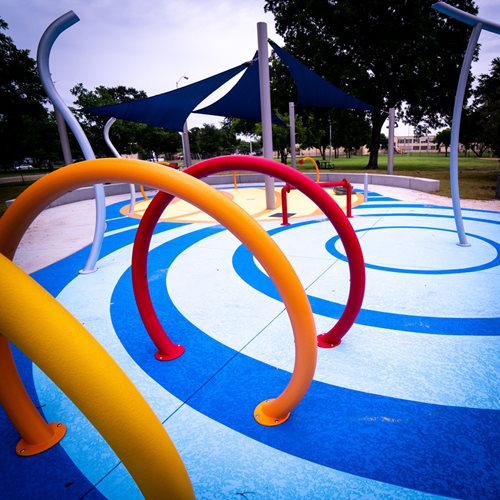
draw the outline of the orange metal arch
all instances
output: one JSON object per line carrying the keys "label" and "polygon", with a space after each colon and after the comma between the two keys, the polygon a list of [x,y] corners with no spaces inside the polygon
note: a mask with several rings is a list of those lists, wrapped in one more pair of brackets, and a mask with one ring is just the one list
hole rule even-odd
{"label": "orange metal arch", "polygon": [[[223,195],[202,182],[181,172],[137,160],[115,159],[92,160],[69,166],[52,173],[36,182],[18,197],[0,220],[0,251],[9,258],[13,257],[20,240],[28,227],[41,210],[53,200],[69,190],[98,182],[140,182],[179,197],[202,209],[229,229],[254,253],[278,288],[289,315],[295,339],[296,358],[291,380],[283,392],[260,412],[262,424],[275,425],[287,419],[290,412],[302,399],[310,386],[316,365],[316,343],[315,328],[311,310],[302,286],[295,272],[282,252],[265,231],[243,210]],[[12,361],[1,366],[0,386],[5,380],[18,377],[16,368]],[[0,342],[0,352],[6,355],[1,358],[9,359],[8,342]],[[7,391],[19,393],[19,384]],[[38,414],[32,403],[31,414]],[[5,399],[6,390],[0,392]],[[28,412],[25,405],[22,412]]]}

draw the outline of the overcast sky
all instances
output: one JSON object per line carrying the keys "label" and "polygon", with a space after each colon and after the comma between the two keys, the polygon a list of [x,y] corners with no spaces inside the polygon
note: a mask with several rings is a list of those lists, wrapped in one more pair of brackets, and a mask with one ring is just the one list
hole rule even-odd
{"label": "overcast sky", "polygon": [[[200,80],[250,60],[257,48],[257,22],[267,22],[268,37],[282,46],[282,39],[275,33],[273,15],[263,12],[264,0],[0,0],[0,15],[9,25],[8,32],[18,48],[29,49],[32,57],[36,59],[36,50],[41,36],[49,24],[64,13],[73,10],[81,20],[60,35],[52,50],[50,65],[53,80],[59,93],[69,105],[73,101],[69,89],[80,82],[88,89],[93,89],[98,85],[112,86],[123,85],[146,91],[149,96],[175,89],[177,80],[180,86]],[[474,74],[489,73],[491,59],[500,56],[500,36],[483,31],[479,40],[482,45],[479,62],[473,65]],[[500,23],[500,0],[476,0],[481,17]],[[218,123],[221,118],[193,114],[188,120],[189,126],[200,126],[204,123]],[[186,75],[190,80],[180,79]]]}

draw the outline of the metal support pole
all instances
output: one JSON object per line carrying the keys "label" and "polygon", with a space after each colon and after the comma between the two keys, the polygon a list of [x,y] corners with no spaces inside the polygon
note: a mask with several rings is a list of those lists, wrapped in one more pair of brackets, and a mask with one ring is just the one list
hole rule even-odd
{"label": "metal support pole", "polygon": [[56,122],[58,130],[65,166],[71,164],[73,161],[71,150],[70,148],[68,135],[66,125],[64,118],[58,110],[54,108]]}
{"label": "metal support pole", "polygon": [[295,108],[293,102],[289,102],[289,115],[290,137],[291,164],[292,168],[296,169],[296,154],[295,119]]}
{"label": "metal support pole", "polygon": [[[37,53],[37,66],[41,82],[46,92],[54,107],[63,117],[73,133],[81,149],[86,160],[95,159],[95,155],[88,140],[79,123],[59,95],[52,81],[49,66],[49,61],[51,49],[55,41],[61,33],[80,20],[72,10],[57,19],[46,29],[39,43]],[[90,273],[96,271],[96,265],[101,249],[103,241],[105,228],[105,196],[103,184],[95,184],[94,188],[96,208],[96,219],[93,243],[86,264],[80,273]]]}
{"label": "metal support pole", "polygon": [[332,130],[331,117],[328,118],[329,124],[329,159],[330,165],[332,162]]}
{"label": "metal support pole", "polygon": [[[106,123],[104,129],[104,135],[105,141],[108,146],[115,157],[120,158],[122,157],[113,144],[110,138],[109,133],[111,127],[115,122],[117,118],[111,117]],[[130,192],[130,201],[129,214],[133,214],[135,207],[135,184],[129,184]]]}
{"label": "metal support pole", "polygon": [[191,156],[189,138],[189,133],[187,124],[187,120],[183,125],[182,140],[184,160],[185,167],[189,167],[192,163]]}
{"label": "metal support pole", "polygon": [[389,108],[389,127],[388,150],[388,174],[391,175],[393,174],[393,169],[394,147],[394,139],[395,117],[395,108]]}
{"label": "metal support pole", "polygon": [[[260,100],[261,108],[262,134],[263,148],[263,157],[272,159],[273,155],[272,128],[270,90],[268,51],[267,24],[263,22],[257,23],[258,39],[258,51]],[[265,175],[266,209],[274,209],[276,206],[275,201],[274,182],[274,178]]]}

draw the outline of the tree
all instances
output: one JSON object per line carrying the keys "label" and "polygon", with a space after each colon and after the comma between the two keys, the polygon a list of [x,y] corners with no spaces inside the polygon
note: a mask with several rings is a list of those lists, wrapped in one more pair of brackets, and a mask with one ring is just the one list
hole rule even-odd
{"label": "tree", "polygon": [[11,168],[16,162],[20,162],[27,157],[33,158],[36,166],[60,153],[56,134],[56,140],[51,140],[51,135],[55,130],[55,123],[44,106],[47,101],[44,91],[37,74],[35,61],[30,57],[28,50],[21,50],[17,48],[11,38],[1,31],[9,29],[7,24],[0,18],[0,163],[4,169]]}
{"label": "tree", "polygon": [[[338,110],[333,110],[331,119],[332,127],[332,143],[336,150],[341,147],[345,150],[345,155],[349,157],[363,146],[369,142],[370,132],[370,127],[366,117],[365,113],[358,111],[352,111],[340,109]],[[381,147],[384,147],[383,141],[381,136]]]}
{"label": "tree", "polygon": [[262,148],[262,128],[260,123],[255,122],[248,120],[233,118],[224,118],[224,125],[236,138],[239,136],[243,136],[245,140],[238,140],[238,149],[242,152],[250,152],[250,146],[247,147],[247,143],[251,142],[252,146],[252,152],[255,153]]}
{"label": "tree", "polygon": [[[485,153],[488,148],[482,138],[484,134],[483,125],[480,113],[471,106],[463,108],[462,113],[460,127],[460,134],[459,141],[464,147],[464,153],[467,157],[468,151],[472,151],[477,157],[481,157]],[[450,131],[450,138],[451,136],[451,129]]]}
{"label": "tree", "polygon": [[[112,87],[99,86],[92,90],[88,90],[80,83],[71,89],[71,93],[76,97],[75,102],[76,106],[73,110],[93,147],[96,156],[110,156],[109,149],[105,142],[103,133],[105,124],[110,118],[88,114],[83,109],[95,107],[111,104],[120,103],[148,97],[145,92],[131,87],[120,86]],[[177,152],[181,147],[181,139],[178,133],[147,125],[121,120],[117,120],[110,131],[110,137],[113,144],[119,152],[128,154],[137,153],[142,157],[149,158],[160,154]]]}
{"label": "tree", "polygon": [[[306,7],[302,0],[266,0],[265,10],[273,12],[276,22],[276,30],[285,40],[286,49],[319,74],[340,88],[377,108],[371,115],[372,131],[369,143],[370,154],[368,168],[377,168],[381,129],[386,119],[387,110],[392,107],[397,108],[399,117],[415,126],[424,121],[432,129],[448,123],[452,111],[457,79],[470,32],[470,27],[447,18],[431,8],[432,2],[425,0],[367,0],[355,2],[351,0],[309,0]],[[477,9],[472,0],[456,0],[453,5],[476,15]]]}
{"label": "tree", "polygon": [[228,123],[219,128],[212,124],[204,124],[203,127],[195,127],[190,130],[190,145],[192,153],[197,154],[205,158],[211,157],[230,152],[234,152],[237,147],[239,141]]}
{"label": "tree", "polygon": [[477,148],[482,141],[484,146],[491,149],[496,157],[500,156],[500,58],[495,58],[491,64],[491,72],[489,75],[485,74],[480,75],[478,79],[478,84],[474,92],[474,98],[472,107],[475,118],[476,130],[480,130],[481,141],[476,141]]}
{"label": "tree", "polygon": [[440,131],[434,136],[433,143],[437,144],[438,152],[441,146],[441,145],[445,147],[445,156],[447,156],[449,145],[450,147],[451,139],[451,131],[450,127]]}

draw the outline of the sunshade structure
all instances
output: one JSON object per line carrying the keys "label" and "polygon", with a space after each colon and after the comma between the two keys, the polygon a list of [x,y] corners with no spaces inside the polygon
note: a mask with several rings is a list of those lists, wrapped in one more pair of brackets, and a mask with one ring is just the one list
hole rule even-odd
{"label": "sunshade structure", "polygon": [[[90,114],[110,117],[157,126],[176,131],[182,131],[187,118],[202,101],[228,81],[246,68],[241,78],[230,91],[217,101],[210,105],[195,111],[195,113],[243,119],[257,122],[261,120],[258,57],[257,52],[252,60],[208,78],[181,88],[154,96],[127,102],[85,109]],[[297,105],[303,107],[342,108],[346,109],[373,110],[374,107],[344,92],[311,70],[269,39],[271,46],[287,67],[297,87],[298,97]],[[272,123],[283,124],[277,116],[272,114]]]}
{"label": "sunshade structure", "polygon": [[116,118],[156,126],[175,131],[182,131],[184,123],[195,107],[216,90],[247,67],[247,62],[208,78],[181,88],[154,96],[127,102],[84,109],[91,114]]}
{"label": "sunshade structure", "polygon": [[[210,105],[194,111],[194,113],[228,117],[229,118],[238,118],[257,122],[261,120],[260,97],[258,57],[258,52],[256,52],[249,66],[240,79],[230,91],[217,101]],[[272,122],[283,126],[283,122],[272,112]]]}
{"label": "sunshade structure", "polygon": [[270,44],[278,56],[287,67],[296,85],[298,96],[296,106],[305,107],[333,108],[354,109],[365,110],[370,111],[376,108],[346,93],[323,78],[289,54],[275,43],[269,39]]}

